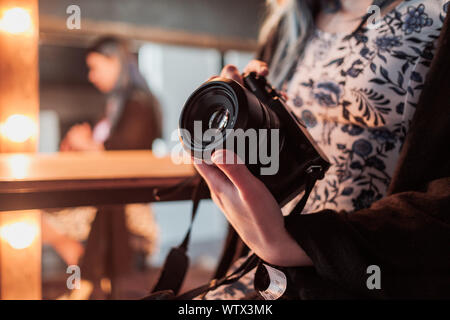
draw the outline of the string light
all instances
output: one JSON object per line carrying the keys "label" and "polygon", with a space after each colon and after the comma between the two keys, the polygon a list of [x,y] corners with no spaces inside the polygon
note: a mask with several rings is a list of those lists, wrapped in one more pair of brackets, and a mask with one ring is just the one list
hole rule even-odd
{"label": "string light", "polygon": [[5,225],[0,228],[0,236],[10,245],[15,249],[19,250],[24,249],[30,246],[33,242],[38,234],[38,230],[36,225],[28,222],[17,222]]}
{"label": "string light", "polygon": [[0,131],[2,135],[12,142],[21,143],[25,142],[37,133],[37,127],[35,122],[30,118],[24,115],[15,114],[7,118],[4,124],[0,125]]}
{"label": "string light", "polygon": [[32,31],[32,21],[30,13],[26,10],[19,7],[15,7],[4,11],[3,15],[0,19],[0,30],[14,34],[26,33]]}

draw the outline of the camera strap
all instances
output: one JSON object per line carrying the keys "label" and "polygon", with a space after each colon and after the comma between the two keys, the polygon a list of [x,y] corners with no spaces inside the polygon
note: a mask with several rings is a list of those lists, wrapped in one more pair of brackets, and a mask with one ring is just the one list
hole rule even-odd
{"label": "camera strap", "polygon": [[301,199],[300,200],[290,212],[288,215],[295,214],[301,214],[305,206],[314,187],[316,182],[323,177],[323,170],[321,166],[315,166],[313,165],[308,168],[306,172],[307,173],[305,181],[305,188],[304,193]]}
{"label": "camera strap", "polygon": [[[174,294],[178,294],[188,269],[189,265],[189,258],[187,255],[187,251],[193,225],[198,209],[197,211],[200,202],[203,189],[206,185],[204,180],[199,176],[197,175],[186,180],[172,190],[169,194],[172,194],[177,192],[193,181],[198,180],[192,196],[193,204],[191,214],[191,221],[187,232],[182,242],[178,247],[172,248],[167,256],[157,283],[151,292],[153,293],[160,291],[172,290]],[[159,190],[156,190],[155,197],[160,197]]]}
{"label": "camera strap", "polygon": [[[259,270],[262,266],[262,260],[254,254],[250,255],[235,271],[230,274],[219,279],[214,279],[202,286],[198,287],[180,295],[178,294],[185,278],[189,265],[189,258],[187,255],[187,250],[194,221],[196,216],[199,203],[201,198],[202,190],[206,185],[205,181],[199,176],[195,177],[175,188],[173,192],[177,191],[193,179],[198,179],[197,187],[194,190],[192,198],[193,202],[190,225],[183,241],[179,247],[172,248],[166,259],[162,269],[161,275],[150,296],[144,299],[151,299],[153,295],[155,298],[159,297],[158,292],[172,292],[168,295],[173,299],[182,300],[191,300],[197,297],[205,298],[207,293],[223,285],[232,284],[240,279],[257,266]],[[289,214],[300,214],[302,211],[317,180],[321,178],[323,174],[321,166],[311,166],[307,171],[304,195]],[[257,288],[262,292],[266,288]]]}
{"label": "camera strap", "polygon": [[259,257],[254,254],[252,254],[231,274],[220,279],[213,279],[207,284],[191,290],[176,297],[175,300],[191,300],[197,297],[204,299],[207,293],[223,285],[231,284],[237,281],[257,266],[260,261]]}

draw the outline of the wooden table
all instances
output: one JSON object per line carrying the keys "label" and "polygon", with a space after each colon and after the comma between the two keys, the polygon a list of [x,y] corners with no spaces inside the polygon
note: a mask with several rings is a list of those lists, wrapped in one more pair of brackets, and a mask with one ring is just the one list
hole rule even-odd
{"label": "wooden table", "polygon": [[[183,189],[159,199],[153,191],[172,187],[194,175],[195,171],[191,165],[178,165],[173,163],[170,158],[160,158],[153,156],[150,151],[122,151],[116,152],[38,154],[0,154],[0,227],[23,217],[32,218],[39,227],[40,215],[39,211],[25,211],[23,210],[83,206],[98,206],[145,202],[181,200],[190,199],[195,186],[193,181],[185,185]],[[41,242],[40,237],[28,249],[15,250],[0,238],[0,299],[40,299],[41,295]],[[110,245],[108,250],[115,252],[114,245]]]}
{"label": "wooden table", "polygon": [[[170,158],[160,158],[153,156],[150,151],[110,151],[99,153],[67,153],[45,154],[6,154],[0,155],[0,211],[69,207],[91,205],[120,204],[146,202],[155,202],[154,189],[173,186],[193,175],[195,171],[191,165],[173,163]],[[163,200],[190,200],[192,188],[184,188],[184,192]]]}

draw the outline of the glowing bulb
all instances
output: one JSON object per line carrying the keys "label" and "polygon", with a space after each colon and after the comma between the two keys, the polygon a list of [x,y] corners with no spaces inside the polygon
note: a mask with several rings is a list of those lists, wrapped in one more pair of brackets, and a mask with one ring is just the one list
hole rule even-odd
{"label": "glowing bulb", "polygon": [[5,11],[0,21],[0,29],[7,32],[14,34],[18,34],[28,32],[32,30],[32,20],[30,14],[27,10],[18,7],[14,7]]}
{"label": "glowing bulb", "polygon": [[15,249],[24,249],[28,247],[32,244],[38,233],[37,225],[26,222],[17,222],[10,224],[6,225],[0,228],[0,236]]}
{"label": "glowing bulb", "polygon": [[155,157],[160,158],[164,157],[166,156],[168,152],[168,148],[165,142],[161,139],[155,139],[152,144],[152,152]]}
{"label": "glowing bulb", "polygon": [[17,154],[15,155],[11,155],[8,160],[9,167],[13,177],[16,179],[22,179],[26,177],[28,173],[28,171],[30,164],[30,159],[28,156],[21,154]]}
{"label": "glowing bulb", "polygon": [[30,118],[26,116],[17,114],[9,117],[6,121],[1,127],[0,130],[3,136],[4,136],[8,139],[13,142],[20,143],[24,142],[36,134],[37,128],[35,122]]}

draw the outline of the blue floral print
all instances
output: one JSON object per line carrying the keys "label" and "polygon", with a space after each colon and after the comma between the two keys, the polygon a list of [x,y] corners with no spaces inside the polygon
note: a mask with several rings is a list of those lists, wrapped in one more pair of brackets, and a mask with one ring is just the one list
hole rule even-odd
{"label": "blue floral print", "polygon": [[425,4],[421,4],[416,8],[412,6],[408,7],[408,11],[403,17],[403,24],[402,29],[406,35],[410,35],[414,32],[419,33],[423,29],[421,28],[431,26],[433,23],[433,19],[429,18],[427,13],[425,13]]}
{"label": "blue floral print", "polygon": [[339,105],[341,91],[338,85],[330,81],[319,83],[318,84],[314,92],[314,96],[317,102],[322,106],[331,107],[335,107]]}
{"label": "blue floral print", "polygon": [[302,119],[306,126],[310,128],[314,128],[317,124],[317,120],[316,118],[311,111],[307,110],[304,110],[302,113]]}
{"label": "blue floral print", "polygon": [[341,130],[344,132],[345,132],[352,136],[357,136],[361,134],[364,130],[363,128],[357,125],[351,124],[347,124],[343,126]]}
{"label": "blue floral print", "polygon": [[356,141],[355,141],[352,147],[352,149],[354,152],[362,157],[369,155],[372,151],[373,149],[372,144],[368,141],[364,139],[360,139]]}
{"label": "blue floral print", "polygon": [[303,105],[303,100],[300,96],[296,96],[293,100],[293,103],[295,107],[302,107]]}
{"label": "blue floral print", "polygon": [[313,137],[330,158],[332,166],[325,178],[317,184],[307,204],[306,211],[314,211],[327,208],[334,209],[357,210],[368,207],[373,202],[384,196],[394,171],[396,162],[403,143],[435,51],[435,45],[449,5],[448,1],[405,0],[384,16],[380,27],[376,30],[363,29],[350,37],[321,31],[316,33],[298,66],[292,80],[287,87],[293,109],[308,127]]}
{"label": "blue floral print", "polygon": [[[375,41],[375,45],[377,46],[378,50],[384,52],[384,51],[388,51],[394,48],[395,47],[399,47],[402,45],[401,38],[400,36],[395,36],[383,35],[385,36],[377,37]],[[366,50],[369,51],[369,49]]]}
{"label": "blue floral print", "polygon": [[354,205],[355,210],[359,210],[367,208],[375,201],[381,199],[381,195],[376,195],[374,191],[372,190],[365,190],[363,189],[359,195],[354,199],[352,201]]}

